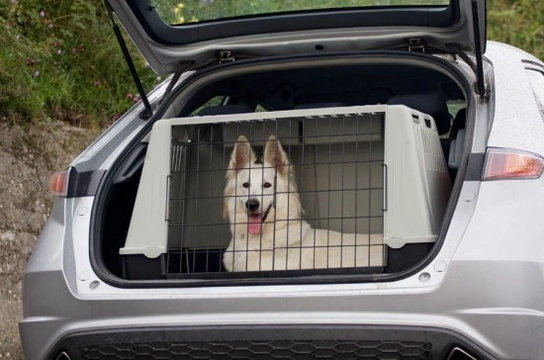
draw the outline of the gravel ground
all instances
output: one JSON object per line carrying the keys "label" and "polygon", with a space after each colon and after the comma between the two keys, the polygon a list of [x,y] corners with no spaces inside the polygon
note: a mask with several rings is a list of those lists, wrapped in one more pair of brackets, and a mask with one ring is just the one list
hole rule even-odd
{"label": "gravel ground", "polygon": [[48,180],[52,173],[63,170],[97,135],[97,131],[81,129],[58,122],[13,126],[5,125],[5,117],[0,124],[0,320],[0,359],[23,359],[18,330],[18,323],[22,317],[21,293],[22,287],[22,276],[27,261],[41,229],[47,219],[53,198],[47,191]]}

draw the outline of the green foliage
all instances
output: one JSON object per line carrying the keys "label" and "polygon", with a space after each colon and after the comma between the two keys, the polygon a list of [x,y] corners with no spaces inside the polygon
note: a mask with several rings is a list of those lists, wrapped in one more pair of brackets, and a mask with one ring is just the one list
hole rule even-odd
{"label": "green foliage", "polygon": [[[0,39],[0,108],[2,112],[13,112],[21,114],[29,119],[37,117],[56,117],[79,124],[83,122],[88,126],[94,123],[108,122],[117,114],[121,114],[134,104],[133,98],[127,98],[127,93],[135,93],[135,88],[113,33],[103,2],[99,0],[46,0],[38,2],[33,0],[5,0],[0,3],[0,25],[4,30]],[[150,91],[157,77],[147,67],[133,47],[139,73],[143,75],[145,87]]]}
{"label": "green foliage", "polygon": [[298,0],[294,1],[290,0],[220,0],[216,1],[200,0],[154,0],[152,2],[157,12],[166,23],[173,24],[181,24],[223,18],[242,16],[248,16],[269,13],[323,9],[374,6],[415,5],[441,5],[448,4],[449,0],[318,0]]}
{"label": "green foliage", "polygon": [[544,59],[544,1],[540,0],[488,0],[487,4],[488,12],[488,38],[494,40],[510,44],[525,50],[541,59]]}
{"label": "green foliage", "polygon": [[[58,118],[85,126],[108,124],[117,114],[121,114],[134,104],[136,90],[114,35],[102,0],[0,0],[0,25],[3,30],[0,39],[0,113],[22,115],[28,119]],[[309,5],[345,7],[363,5],[422,3],[442,3],[446,0],[319,0],[209,0],[155,0],[155,8],[166,20],[173,23],[185,23],[241,14],[248,15],[264,12],[305,9]],[[544,0],[488,0],[488,38],[517,46],[544,60]],[[146,89],[150,91],[157,81],[156,75],[148,68],[130,40],[126,40]]]}

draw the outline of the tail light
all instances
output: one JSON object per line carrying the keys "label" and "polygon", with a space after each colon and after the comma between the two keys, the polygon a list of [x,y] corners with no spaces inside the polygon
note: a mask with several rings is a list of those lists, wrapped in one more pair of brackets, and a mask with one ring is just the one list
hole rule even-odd
{"label": "tail light", "polygon": [[483,173],[482,180],[526,179],[532,179],[540,177],[544,169],[544,159],[539,155],[521,150],[501,148],[488,148],[486,154]]}
{"label": "tail light", "polygon": [[49,183],[49,191],[53,196],[62,197],[66,197],[67,195],[69,176],[69,172],[67,169],[66,171],[53,174],[50,178]]}

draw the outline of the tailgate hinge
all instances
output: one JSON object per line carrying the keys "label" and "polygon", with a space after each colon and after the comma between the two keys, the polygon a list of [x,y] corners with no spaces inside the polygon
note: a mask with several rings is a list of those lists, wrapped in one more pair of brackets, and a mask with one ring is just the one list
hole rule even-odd
{"label": "tailgate hinge", "polygon": [[234,62],[235,60],[234,54],[229,50],[223,50],[219,52],[219,64],[225,63],[228,62]]}
{"label": "tailgate hinge", "polygon": [[474,90],[480,97],[483,101],[487,101],[490,97],[490,90],[488,86],[486,86],[485,81],[483,74],[483,66],[481,57],[474,62],[467,53],[462,50],[460,46],[450,44],[449,47],[451,49],[466,63],[467,63],[474,73],[476,77],[476,82],[474,85]]}

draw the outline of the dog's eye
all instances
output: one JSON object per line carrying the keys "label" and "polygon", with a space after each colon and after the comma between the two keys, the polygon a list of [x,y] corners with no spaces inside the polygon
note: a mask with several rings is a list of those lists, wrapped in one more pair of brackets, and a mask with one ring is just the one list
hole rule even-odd
{"label": "dog's eye", "polygon": [[245,188],[248,188],[249,187],[249,183],[247,182],[245,182],[241,185]]}
{"label": "dog's eye", "polygon": [[264,188],[270,188],[272,186],[271,183],[267,182],[263,184]]}

